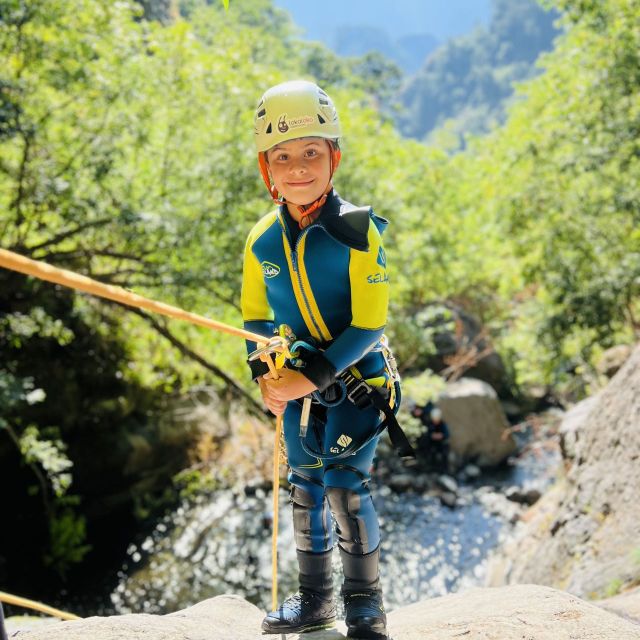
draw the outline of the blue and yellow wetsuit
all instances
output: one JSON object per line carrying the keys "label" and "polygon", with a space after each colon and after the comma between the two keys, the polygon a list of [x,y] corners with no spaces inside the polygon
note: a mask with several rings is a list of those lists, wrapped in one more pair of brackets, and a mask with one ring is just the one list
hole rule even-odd
{"label": "blue and yellow wetsuit", "polygon": [[[241,303],[245,329],[265,335],[272,335],[276,326],[286,323],[300,340],[311,336],[323,350],[311,358],[301,372],[322,391],[335,382],[336,376],[355,364],[363,377],[370,379],[386,375],[384,357],[375,348],[383,334],[387,316],[389,284],[381,231],[387,223],[368,208],[356,208],[331,192],[317,219],[293,239],[284,206],[264,216],[249,233],[245,251]],[[301,551],[324,552],[334,547],[330,511],[335,517],[340,548],[352,554],[365,554],[377,549],[380,538],[377,519],[368,487],[371,466],[377,442],[375,438],[355,454],[332,463],[315,458],[304,451],[299,440],[300,403],[290,401],[284,415],[284,434],[289,464],[296,544]],[[380,412],[372,407],[362,410],[347,400],[327,410],[324,425],[313,418],[307,437],[313,439],[326,451],[342,451],[349,441],[362,439],[380,424]],[[251,364],[254,378],[266,372],[266,366],[259,361]],[[255,349],[255,343],[248,343],[249,352]]]}

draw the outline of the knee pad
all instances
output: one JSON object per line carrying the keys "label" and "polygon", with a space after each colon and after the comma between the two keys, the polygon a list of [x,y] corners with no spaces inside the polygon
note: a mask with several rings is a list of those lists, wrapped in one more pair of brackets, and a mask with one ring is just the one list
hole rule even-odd
{"label": "knee pad", "polygon": [[296,484],[291,484],[290,499],[292,505],[294,530],[296,546],[300,551],[313,552],[325,551],[332,546],[331,534],[328,515],[324,498],[324,488],[319,485],[308,483],[303,486]]}
{"label": "knee pad", "polygon": [[359,492],[351,489],[339,487],[327,487],[326,493],[333,516],[336,522],[336,530],[338,535],[340,547],[349,553],[358,554],[365,553],[378,544],[379,538],[377,519],[368,490],[364,487],[365,491]]}

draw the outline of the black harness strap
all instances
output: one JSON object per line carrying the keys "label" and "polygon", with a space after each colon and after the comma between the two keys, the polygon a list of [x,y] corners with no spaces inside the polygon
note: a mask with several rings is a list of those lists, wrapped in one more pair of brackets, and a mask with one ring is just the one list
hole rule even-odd
{"label": "black harness strap", "polygon": [[377,433],[381,433],[387,427],[392,446],[400,457],[415,457],[415,453],[410,443],[399,424],[395,413],[388,403],[389,393],[383,394],[380,389],[369,384],[363,379],[359,379],[347,372],[341,376],[347,386],[347,398],[361,409],[373,406],[384,414],[385,418],[378,427]]}

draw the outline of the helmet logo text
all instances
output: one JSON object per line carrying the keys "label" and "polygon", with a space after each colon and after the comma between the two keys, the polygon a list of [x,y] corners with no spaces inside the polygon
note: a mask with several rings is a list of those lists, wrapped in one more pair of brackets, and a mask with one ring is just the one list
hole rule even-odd
{"label": "helmet logo text", "polygon": [[278,131],[281,133],[285,133],[291,129],[315,125],[315,121],[313,117],[308,115],[305,115],[293,118],[287,118],[287,114],[281,114],[278,120]]}
{"label": "helmet logo text", "polygon": [[278,129],[280,133],[286,133],[289,129],[289,127],[286,121],[286,114],[282,114],[279,119],[278,122]]}

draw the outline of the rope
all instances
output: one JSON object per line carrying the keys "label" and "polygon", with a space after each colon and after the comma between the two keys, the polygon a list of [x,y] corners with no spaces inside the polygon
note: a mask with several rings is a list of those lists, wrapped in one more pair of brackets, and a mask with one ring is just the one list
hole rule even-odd
{"label": "rope", "polygon": [[202,326],[262,344],[268,344],[270,339],[264,336],[243,330],[170,305],[141,296],[118,286],[108,285],[71,271],[51,266],[45,262],[33,260],[4,249],[0,249],[0,267],[15,271],[100,297],[112,300],[128,306],[146,309],[166,316],[184,320],[196,325]]}
{"label": "rope", "polygon": [[38,611],[63,620],[80,620],[80,617],[54,608],[35,601],[12,595],[8,593],[0,591],[0,602]]}
{"label": "rope", "polygon": [[[283,416],[278,414],[276,422],[276,428],[274,440],[273,461],[272,488],[273,511],[272,538],[272,610],[276,610],[278,601],[278,563],[277,548],[279,521],[279,506],[278,504],[279,494],[280,443],[282,430]],[[274,379],[280,378],[272,358],[268,353],[264,353],[260,359],[267,364]]]}
{"label": "rope", "polygon": [[[4,249],[0,249],[0,267],[21,273],[130,306],[144,309],[236,336],[264,345],[271,345],[273,351],[280,352],[284,351],[290,355],[283,339],[270,338],[230,326],[182,309],[144,297],[117,286],[108,285],[71,271],[55,267],[44,262],[33,260]],[[277,608],[278,583],[277,574],[278,503],[279,483],[280,447],[283,419],[281,415],[277,417],[274,445],[273,468],[273,523],[272,546],[272,595],[273,611]],[[0,602],[3,596],[14,600],[4,600],[11,604],[30,607],[64,619],[78,619],[77,617],[37,603],[12,596],[0,592]],[[279,377],[271,356],[266,353],[261,358],[267,363],[275,380]]]}

